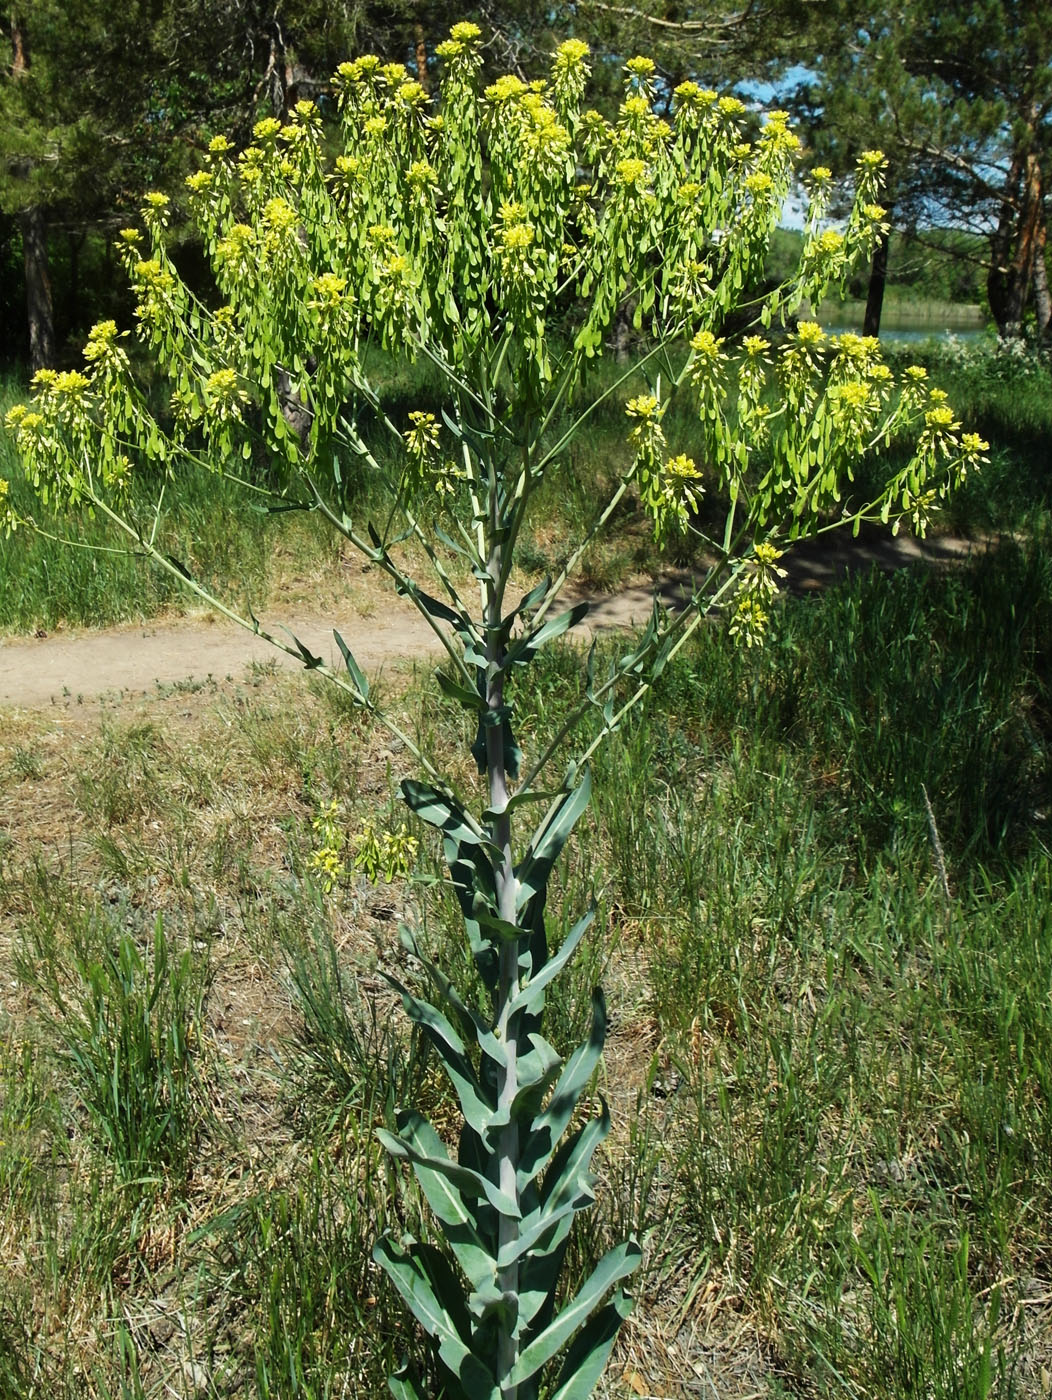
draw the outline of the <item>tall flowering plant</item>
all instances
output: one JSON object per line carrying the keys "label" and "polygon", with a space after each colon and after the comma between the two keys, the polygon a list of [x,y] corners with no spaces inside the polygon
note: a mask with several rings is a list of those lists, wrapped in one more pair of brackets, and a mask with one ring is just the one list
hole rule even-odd
{"label": "tall flowering plant", "polygon": [[[153,192],[119,245],[137,300],[137,337],[171,390],[167,412],[152,412],[115,324],[97,325],[85,348],[85,370],[36,376],[34,399],[7,418],[41,499],[104,515],[142,553],[204,597],[208,590],[157,546],[157,515],[140,516],[127,487],[136,475],[161,484],[190,464],[240,479],[247,490],[316,512],[414,603],[445,649],[435,680],[446,699],[474,716],[479,792],[463,793],[405,733],[418,773],[400,785],[406,806],[437,833],[484,996],[476,1004],[404,934],[435,989],[432,1003],[399,986],[405,1010],[443,1062],[461,1108],[459,1140],[447,1141],[409,1105],[382,1139],[392,1155],[410,1163],[435,1220],[437,1242],[381,1238],[375,1255],[434,1344],[443,1394],[454,1400],[579,1400],[592,1392],[629,1305],[623,1286],[641,1256],[634,1240],[611,1249],[572,1298],[558,1284],[574,1216],[593,1201],[592,1155],[610,1127],[606,1105],[581,1115],[606,1035],[604,1001],[595,989],[589,1041],[564,1060],[542,1034],[546,991],[571,960],[593,917],[587,911],[553,950],[544,924],[550,876],[589,799],[588,760],[714,605],[728,607],[732,632],[749,646],[762,638],[784,542],[866,519],[923,521],[984,450],[915,368],[896,381],[874,341],[796,321],[882,232],[879,152],[861,157],[854,210],[840,230],[823,220],[829,172],[815,170],[800,267],[794,279],[754,304],[755,333],[732,350],[721,328],[755,281],[799,159],[799,143],[781,112],[757,125],[739,102],[683,82],[666,121],[653,110],[654,64],[641,56],[626,63],[624,98],[614,121],[582,107],[589,51],[577,40],[558,49],[547,80],[528,84],[509,74],[482,90],[478,28],[458,23],[439,50],[445,73],[437,105],[402,66],[367,56],[342,65],[334,78],[343,149],[331,159],[318,107],[302,101],[287,121],[261,120],[246,150],[214,138],[204,167],[187,180],[190,217],[210,259],[220,305],[204,305],[181,278],[166,248],[171,201]],[[579,708],[528,762],[516,740],[513,692],[539,651],[580,624],[588,608],[555,609],[568,575],[624,497],[636,491],[658,538],[699,528],[701,496],[721,502],[722,526],[707,540],[712,564],[689,609],[655,616],[629,653],[604,674],[583,665]],[[513,597],[515,549],[540,484],[599,407],[642,371],[651,388],[625,400],[626,450],[615,485],[559,574]],[[421,408],[392,418],[372,377],[373,347],[431,363],[446,388],[440,416]],[[646,344],[636,366],[588,399],[582,375],[627,307]],[[892,434],[913,436],[913,458],[865,502],[851,496],[853,465]],[[366,677],[338,633],[343,666],[332,669],[297,641],[269,638],[379,714]],[[388,491],[382,525],[359,519],[346,485],[350,462],[362,463]],[[683,441],[668,441],[667,408],[677,396],[695,405],[694,426]],[[431,565],[429,592],[406,566],[400,546],[411,539]],[[281,466],[287,489],[273,493],[254,474],[262,455]],[[576,720],[598,711],[597,736],[575,753]],[[395,1397],[422,1397],[421,1382],[406,1371],[390,1379]],[[3,495],[5,528],[34,527]],[[478,596],[456,582],[468,572]]]}

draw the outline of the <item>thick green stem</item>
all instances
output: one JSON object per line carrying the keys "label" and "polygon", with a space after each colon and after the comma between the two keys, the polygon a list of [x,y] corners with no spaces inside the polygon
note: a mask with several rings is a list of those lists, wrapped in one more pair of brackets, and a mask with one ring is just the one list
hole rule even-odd
{"label": "thick green stem", "polygon": [[[485,596],[486,650],[488,665],[486,696],[485,735],[491,841],[500,853],[496,873],[498,916],[509,924],[517,923],[517,889],[512,846],[512,830],[504,738],[504,693],[503,646],[498,639],[502,617],[504,577],[499,494],[491,476],[488,530],[490,538]],[[500,1131],[497,1149],[497,1170],[499,1187],[511,1200],[518,1201],[519,1128],[510,1111],[518,1092],[519,1016],[509,1010],[519,989],[519,940],[507,939],[502,943],[495,1008],[495,1034],[506,1056],[498,1074],[498,1110],[508,1113],[508,1122]],[[501,1400],[517,1400],[518,1384],[508,1379],[518,1358],[518,1342],[513,1326],[503,1325],[498,1342],[498,1370]],[[507,1298],[517,1298],[519,1287],[519,1265],[517,1259],[498,1271],[497,1285]],[[507,1213],[500,1217],[498,1246],[501,1252],[514,1247],[518,1237],[518,1221]]]}

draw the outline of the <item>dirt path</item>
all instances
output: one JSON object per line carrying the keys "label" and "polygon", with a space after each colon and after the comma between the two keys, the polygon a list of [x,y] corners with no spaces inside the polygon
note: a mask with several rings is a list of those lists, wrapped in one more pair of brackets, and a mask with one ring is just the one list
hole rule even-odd
{"label": "dirt path", "polygon": [[[205,614],[136,625],[35,638],[0,638],[0,707],[32,708],[122,694],[141,694],[189,680],[240,676],[249,664],[271,661],[292,667],[299,664],[258,637],[216,616]],[[380,597],[365,615],[349,610],[347,616],[285,618],[267,615],[262,622],[278,633],[281,622],[315,654],[339,666],[341,660],[332,636],[335,626],[366,671],[439,654],[438,641],[416,612],[397,599]],[[961,559],[976,547],[967,541],[947,537],[930,543],[884,535],[856,540],[835,536],[799,547],[788,558],[790,587],[798,593],[820,589],[851,571],[872,566],[890,570],[914,562],[946,563]],[[591,601],[593,606],[581,636],[642,623],[651,610],[654,584],[646,582]],[[672,606],[689,596],[689,577],[671,575],[657,589],[664,604]]]}

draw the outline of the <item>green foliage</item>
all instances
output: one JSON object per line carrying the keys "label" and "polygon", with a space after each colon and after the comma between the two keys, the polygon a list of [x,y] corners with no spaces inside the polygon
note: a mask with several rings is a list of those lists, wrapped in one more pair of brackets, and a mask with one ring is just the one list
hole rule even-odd
{"label": "green foliage", "polygon": [[[834,1399],[923,1400],[934,1391],[978,1395],[985,1351],[996,1400],[1022,1400],[1050,1331],[1043,1312],[1052,1217],[1052,881],[1045,798],[1023,791],[998,847],[955,816],[983,822],[983,791],[1004,792],[999,753],[1049,754],[1049,545],[1040,537],[943,572],[921,570],[891,585],[879,574],[778,605],[765,649],[741,653],[718,625],[699,629],[592,762],[593,797],[550,881],[548,934],[556,950],[594,887],[598,911],[573,960],[546,988],[545,1037],[560,1049],[588,1036],[591,985],[602,975],[617,1041],[599,1077],[616,1127],[601,1148],[598,1202],[567,1247],[563,1290],[573,1293],[607,1246],[636,1230],[645,1248],[627,1357],[650,1394],[671,1394],[706,1365],[721,1392],[753,1366],[749,1385]],[[383,736],[291,674],[259,673],[210,694],[188,726],[183,699],[149,701],[161,781],[133,859],[141,815],[107,828],[102,811],[57,807],[51,869],[38,869],[16,829],[3,854],[0,919],[23,930],[46,917],[67,979],[85,916],[98,920],[101,888],[115,933],[144,930],[139,909],[158,910],[180,947],[210,946],[212,980],[201,1031],[215,1111],[196,1140],[191,1190],[177,1203],[114,1185],[106,1146],[89,1126],[75,1079],[54,1062],[54,1016],[33,1016],[3,939],[4,1036],[0,1059],[0,1233],[19,1242],[0,1272],[0,1393],[88,1400],[186,1387],[194,1365],[234,1394],[288,1393],[294,1371],[304,1394],[377,1396],[406,1352],[418,1363],[425,1395],[441,1393],[427,1341],[369,1255],[378,1232],[429,1238],[426,1210],[372,1134],[389,1096],[429,1114],[450,1146],[460,1130],[454,1096],[423,1045],[408,1071],[401,1015],[374,973],[377,956],[417,997],[431,997],[421,968],[398,954],[391,910],[402,892],[356,885],[321,900],[296,878],[308,844],[306,805],[284,848],[275,830],[310,771],[313,790],[356,794],[355,807],[390,821]],[[914,738],[899,749],[905,774],[888,801],[858,801],[875,750],[846,714],[858,617],[874,619],[865,658],[870,684]],[[527,754],[549,740],[576,705],[582,652],[559,646],[541,651],[515,696],[517,731]],[[38,754],[42,790],[0,761],[4,813],[72,798],[63,775],[101,766],[103,749],[77,724],[55,741],[8,735]],[[464,773],[464,727],[423,675],[399,703],[433,755]],[[472,986],[460,920],[434,888],[422,896],[420,940],[460,989]],[[995,739],[976,755],[956,732],[971,700]],[[951,900],[940,888],[920,783],[927,787],[947,862]],[[218,789],[184,807],[178,773],[211,767]],[[175,883],[164,843],[180,829],[192,879]],[[627,1398],[637,1383],[614,1365],[600,1388]],[[623,637],[606,637],[595,664],[629,650]],[[1016,640],[1001,637],[1019,600],[1026,600]],[[67,818],[84,836],[65,860]],[[678,1322],[676,1353],[661,1351],[670,1320]],[[892,623],[922,640],[892,646]],[[997,663],[978,695],[987,648]]]}
{"label": "green foliage", "polygon": [[[774,534],[793,540],[846,522],[908,518],[918,525],[986,450],[915,366],[897,382],[874,341],[791,322],[803,299],[816,303],[883,231],[879,151],[860,156],[855,204],[842,232],[824,226],[829,174],[815,171],[799,269],[753,308],[758,327],[782,327],[780,343],[752,334],[732,359],[720,331],[761,270],[800,147],[782,112],[752,131],[743,104],[687,82],[677,88],[670,122],[654,111],[655,64],[632,57],[615,121],[582,109],[588,49],[571,40],[555,54],[549,82],[529,86],[510,74],[481,91],[479,30],[463,22],[438,49],[446,74],[438,112],[403,66],[368,56],[340,66],[336,78],[344,151],[329,162],[318,107],[301,101],[287,124],[267,117],[237,157],[225,137],[212,140],[206,167],[188,178],[192,216],[212,263],[222,305],[213,310],[194,297],[168,252],[169,196],[148,193],[139,228],[120,235],[143,341],[171,388],[170,413],[159,413],[135,380],[116,324],[97,325],[85,349],[87,372],[38,373],[34,401],[7,414],[40,501],[95,511],[203,598],[210,591],[156,545],[159,510],[141,512],[131,488],[143,465],[160,480],[195,463],[237,480],[271,508],[315,510],[414,603],[446,650],[439,691],[470,714],[481,790],[472,801],[382,708],[348,646],[336,635],[344,666],[333,671],[296,639],[279,644],[397,734],[421,771],[399,785],[408,810],[437,833],[477,976],[461,991],[408,928],[403,941],[432,984],[433,1003],[388,973],[418,1036],[445,1069],[460,1111],[455,1145],[415,1107],[402,1107],[380,1138],[394,1158],[410,1163],[444,1243],[384,1234],[373,1254],[430,1340],[446,1400],[583,1400],[595,1387],[629,1304],[622,1285],[642,1256],[637,1240],[614,1245],[571,1293],[561,1278],[572,1224],[594,1200],[593,1155],[611,1127],[606,1103],[591,1096],[608,1024],[601,990],[593,990],[588,1039],[564,1060],[541,1031],[545,1000],[593,921],[586,911],[553,950],[545,923],[550,879],[592,793],[588,762],[665,672],[711,605],[733,599],[730,633],[750,647],[762,639],[782,573]],[[714,559],[689,609],[672,619],[659,609],[625,655],[587,661],[579,702],[535,755],[525,755],[512,723],[526,668],[585,618],[586,605],[554,611],[565,578],[629,491],[636,490],[660,540],[694,532]],[[538,486],[602,403],[623,394],[627,448],[611,489],[562,571],[513,603],[508,594],[517,547]],[[418,407],[393,420],[371,376],[371,348],[428,358],[445,383],[438,414]],[[588,394],[585,376],[626,306],[647,338],[645,393],[624,391],[635,368]],[[865,498],[852,487],[857,463],[894,435],[911,439],[910,460]],[[409,868],[409,832],[388,851],[374,830],[359,848],[366,873],[392,875]],[[386,515],[361,523],[349,482],[355,462],[387,490]],[[430,561],[440,597],[424,590],[399,551],[407,539]],[[318,825],[330,885],[340,876],[332,809]],[[694,408],[690,443],[669,441],[675,399]],[[594,731],[560,776],[552,771],[586,715]],[[395,1396],[423,1396],[423,1382],[408,1368],[390,1379]],[[698,516],[703,494],[717,497],[721,528],[709,537]],[[554,417],[583,390],[585,403],[553,442]],[[33,525],[7,498],[7,529]],[[469,602],[455,574],[478,581],[480,602]],[[260,480],[257,452],[275,464]],[[522,818],[542,813],[524,839]]]}
{"label": "green foliage", "polygon": [[188,950],[173,958],[161,919],[157,919],[150,948],[144,952],[129,933],[117,934],[103,922],[85,921],[74,944],[72,968],[62,967],[57,959],[54,930],[42,921],[27,929],[20,965],[23,980],[35,988],[55,1017],[59,1060],[78,1087],[88,1118],[120,1181],[140,1187],[158,1180],[179,1186],[187,1174],[204,1109],[195,1062],[195,1040],[206,982]]}

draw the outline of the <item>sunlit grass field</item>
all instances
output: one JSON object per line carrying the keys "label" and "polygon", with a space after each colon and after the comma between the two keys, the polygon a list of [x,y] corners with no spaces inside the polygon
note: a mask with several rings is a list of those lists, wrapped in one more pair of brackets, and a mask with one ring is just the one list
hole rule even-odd
{"label": "sunlit grass field", "polygon": [[[611,1239],[635,1229],[646,1245],[637,1306],[599,1392],[603,1397],[788,1396],[958,1400],[1048,1395],[1052,1352],[1052,539],[1032,512],[1026,532],[953,571],[860,577],[821,596],[786,600],[763,652],[737,651],[716,623],[666,668],[649,700],[596,759],[594,805],[560,870],[553,938],[595,897],[597,933],[551,1001],[550,1039],[562,1049],[581,1033],[594,980],[606,986],[613,1030],[594,1092],[609,1099],[616,1127],[601,1162],[598,1214],[577,1236],[569,1285]],[[423,1046],[413,1043],[380,971],[418,979],[397,938],[399,921],[411,921],[442,964],[469,975],[455,920],[433,886],[344,879],[328,893],[311,866],[312,818],[335,797],[351,833],[360,821],[402,822],[394,790],[410,761],[381,731],[303,678],[256,667],[241,680],[170,687],[150,698],[11,716],[0,746],[0,1397],[382,1397],[388,1370],[422,1345],[369,1253],[380,1230],[417,1230],[420,1206],[373,1137],[397,1104],[411,1101],[452,1131],[456,1110]],[[581,654],[568,647],[539,659],[516,702],[527,753],[556,729],[580,680]],[[469,785],[464,738],[422,672],[385,679],[395,711]],[[420,876],[438,874],[438,856],[421,829]]]}

